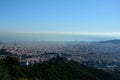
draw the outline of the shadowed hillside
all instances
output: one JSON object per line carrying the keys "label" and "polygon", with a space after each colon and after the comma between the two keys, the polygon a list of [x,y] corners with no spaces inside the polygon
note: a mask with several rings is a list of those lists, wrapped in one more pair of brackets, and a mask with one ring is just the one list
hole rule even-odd
{"label": "shadowed hillside", "polygon": [[67,61],[66,58],[63,57],[59,57],[51,59],[48,61],[47,61],[40,63],[32,65],[26,66],[20,66],[18,59],[14,57],[7,57],[6,59],[0,60],[0,80],[120,80],[120,75],[117,71],[116,73],[114,72],[109,72],[85,66],[74,61]]}

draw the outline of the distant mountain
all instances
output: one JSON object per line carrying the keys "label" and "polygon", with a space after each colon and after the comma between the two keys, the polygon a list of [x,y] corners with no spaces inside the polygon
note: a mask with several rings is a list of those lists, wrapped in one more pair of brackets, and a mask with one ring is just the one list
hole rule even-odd
{"label": "distant mountain", "polygon": [[116,44],[120,44],[120,40],[119,39],[115,39],[113,40],[101,41],[98,43],[111,43]]}

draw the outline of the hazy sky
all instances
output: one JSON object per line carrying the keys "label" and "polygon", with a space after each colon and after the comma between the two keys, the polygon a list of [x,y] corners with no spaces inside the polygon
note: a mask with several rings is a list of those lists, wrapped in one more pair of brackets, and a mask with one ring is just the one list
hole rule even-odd
{"label": "hazy sky", "polygon": [[59,33],[76,34],[76,32],[79,34],[83,33],[88,34],[103,34],[101,35],[107,34],[111,35],[113,33],[112,32],[116,35],[119,31],[120,33],[120,0],[0,0],[0,32],[9,32],[32,33],[50,33],[55,34]]}

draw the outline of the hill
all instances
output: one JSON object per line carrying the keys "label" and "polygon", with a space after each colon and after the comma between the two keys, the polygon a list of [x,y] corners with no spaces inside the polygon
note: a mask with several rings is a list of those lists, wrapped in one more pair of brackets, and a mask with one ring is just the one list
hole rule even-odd
{"label": "hill", "polygon": [[19,61],[18,62],[17,58],[11,57],[7,57],[6,59],[0,60],[0,80],[120,80],[120,76],[119,72],[109,72],[101,70],[100,70],[90,67],[85,66],[74,61],[70,61],[66,60],[67,59],[63,57],[59,57],[51,59],[51,60],[40,63],[37,63],[33,65],[25,66],[20,66]]}
{"label": "hill", "polygon": [[101,41],[98,43],[111,43],[116,44],[120,44],[120,40],[115,39],[113,40]]}

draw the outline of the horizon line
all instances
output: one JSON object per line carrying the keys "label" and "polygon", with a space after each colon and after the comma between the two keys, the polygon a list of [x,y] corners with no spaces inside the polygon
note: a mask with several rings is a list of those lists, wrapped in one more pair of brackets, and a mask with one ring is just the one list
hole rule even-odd
{"label": "horizon line", "polygon": [[52,35],[85,35],[88,36],[86,35],[91,36],[120,36],[120,32],[54,32],[56,31],[52,32],[48,31],[44,32],[46,31],[43,31],[39,32],[0,32],[0,33],[5,34],[41,34],[45,35],[43,34]]}

